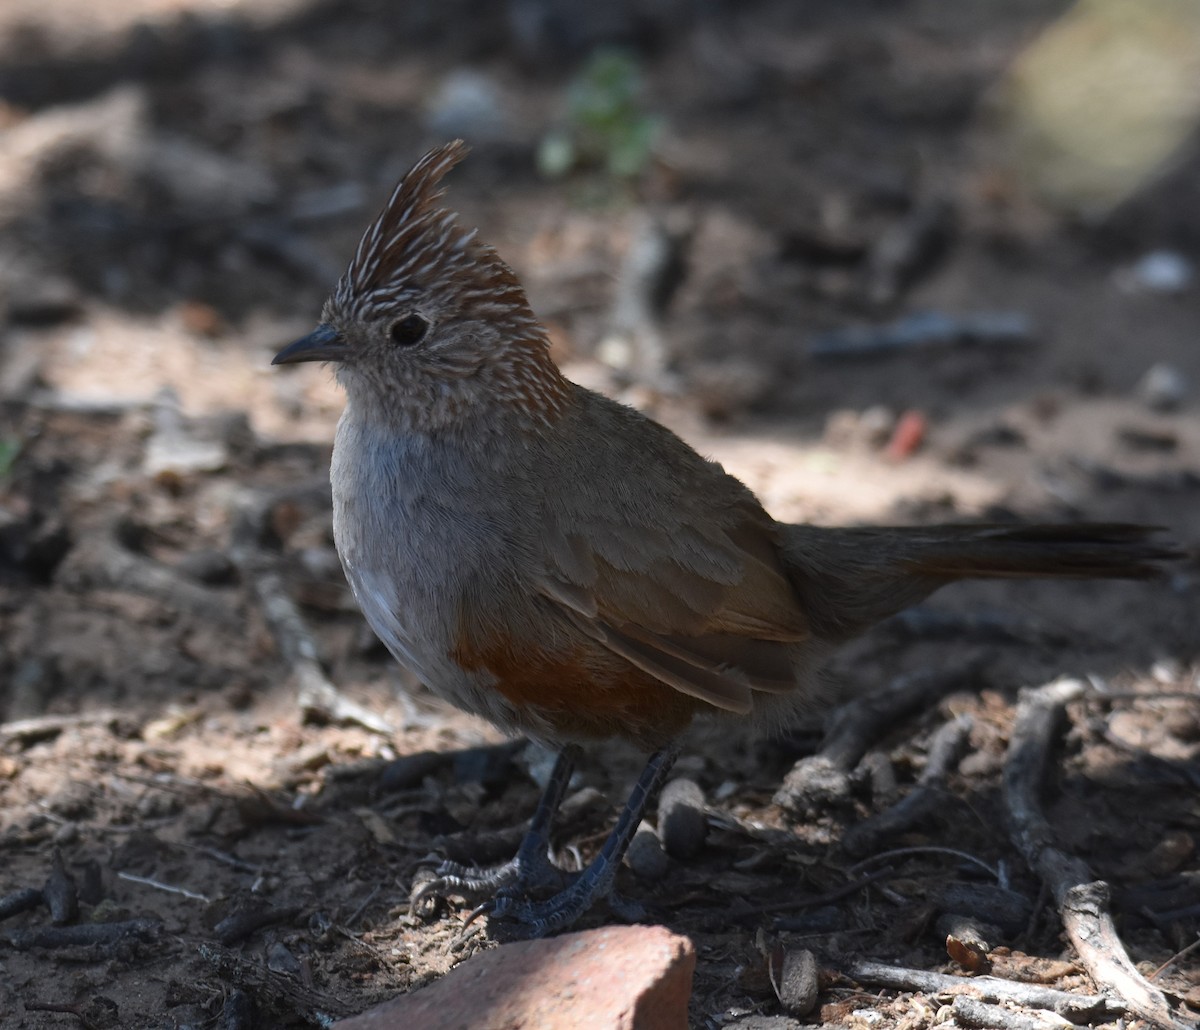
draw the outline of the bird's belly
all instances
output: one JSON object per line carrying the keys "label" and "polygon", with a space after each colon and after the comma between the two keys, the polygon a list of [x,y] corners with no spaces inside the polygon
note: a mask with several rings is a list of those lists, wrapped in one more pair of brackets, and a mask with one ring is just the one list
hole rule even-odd
{"label": "bird's belly", "polygon": [[518,730],[522,728],[518,713],[494,687],[494,678],[484,670],[467,670],[453,658],[449,620],[438,615],[447,605],[447,598],[426,596],[420,588],[390,574],[362,568],[344,559],[344,565],[356,599],[369,625],[393,656],[436,694],[462,710],[481,716],[505,729]]}

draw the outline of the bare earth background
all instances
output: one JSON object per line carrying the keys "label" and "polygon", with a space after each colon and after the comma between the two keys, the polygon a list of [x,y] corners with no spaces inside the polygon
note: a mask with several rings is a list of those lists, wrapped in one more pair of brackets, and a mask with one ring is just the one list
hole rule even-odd
{"label": "bare earth background", "polygon": [[[5,1027],[304,1027],[431,981],[487,940],[458,944],[461,910],[426,923],[407,914],[411,878],[429,852],[510,847],[538,792],[525,757],[511,749],[453,752],[503,742],[489,727],[444,707],[392,665],[356,614],[333,553],[324,480],[340,398],[326,370],[268,368],[273,351],[312,326],[326,292],[394,180],[428,145],[463,134],[476,150],[451,179],[452,201],[521,274],[570,374],[649,410],[750,483],[778,518],[831,522],[1080,517],[1153,522],[1194,549],[1200,496],[1200,283],[1146,279],[1137,262],[1157,250],[1200,261],[1200,165],[1191,149],[1107,211],[1043,201],[1012,166],[996,110],[1007,67],[1067,5],[1049,2],[614,3],[583,15],[569,2],[399,4],[292,0],[8,0],[0,13],[0,894],[44,885],[59,854],[84,903],[77,921],[145,920],[115,944],[29,947],[15,933],[49,923],[45,908],[0,923],[0,1023]],[[963,668],[961,689],[878,744],[902,791],[920,774],[930,734],[952,714],[973,715],[972,750],[949,779],[939,817],[894,843],[953,846],[1004,869],[1033,912],[992,959],[1003,975],[1090,991],[1035,880],[1008,843],[997,787],[1017,689],[1064,675],[1091,677],[1093,697],[1075,705],[1046,803],[1061,843],[1114,885],[1121,932],[1147,974],[1197,938],[1200,922],[1197,565],[1152,584],[962,586],[927,606],[953,630],[886,626],[839,658],[831,672],[848,691],[882,687],[903,671]],[[772,742],[700,734],[680,766],[707,791],[715,818],[705,850],[656,883],[622,872],[622,889],[698,947],[692,1023],[712,1027],[779,1012],[766,961],[785,946],[813,947],[826,970],[817,1018],[840,1025],[920,1028],[937,1018],[929,999],[860,990],[834,972],[843,956],[954,970],[935,924],[940,888],[981,874],[945,854],[894,858],[892,877],[782,924],[783,906],[852,881],[842,831],[890,799],[866,787],[847,805],[796,822],[771,803],[781,775],[818,739],[815,730]],[[662,120],[655,158],[630,185],[591,171],[549,182],[535,171],[535,147],[564,118],[566,89],[596,45],[617,41],[637,56],[643,108]],[[914,312],[1012,312],[1029,323],[1025,345],[956,346],[839,363],[807,355],[818,332],[886,322]],[[392,732],[300,710],[296,669],[264,615],[263,580],[276,569],[315,639],[329,680]],[[659,278],[667,300],[632,332],[662,334],[667,367],[632,375],[613,296],[639,286],[626,255],[649,237],[676,254],[676,270]],[[588,857],[621,801],[639,758],[615,748],[594,753],[557,842]],[[1200,957],[1193,952],[1156,981],[1200,1011]],[[887,445],[897,414],[923,419],[922,446]],[[1146,910],[1155,886],[1173,888],[1172,914]],[[1142,381],[1154,364],[1170,366],[1157,392]],[[427,750],[447,761],[391,762]]]}

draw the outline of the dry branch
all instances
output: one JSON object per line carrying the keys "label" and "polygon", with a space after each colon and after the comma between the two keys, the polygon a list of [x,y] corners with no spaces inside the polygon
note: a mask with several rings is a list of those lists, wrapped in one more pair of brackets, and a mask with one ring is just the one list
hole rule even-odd
{"label": "dry branch", "polygon": [[932,705],[970,679],[971,669],[935,670],[899,677],[885,690],[865,698],[859,698],[834,710],[829,719],[825,738],[818,752],[799,761],[787,775],[774,798],[774,803],[793,813],[807,815],[825,809],[832,803],[844,803],[851,795],[851,773],[871,745],[908,715]]}
{"label": "dry branch", "polygon": [[226,628],[240,627],[242,621],[237,609],[221,591],[190,582],[169,566],[129,550],[121,542],[115,525],[85,535],[67,556],[60,573],[60,581],[76,589],[108,589],[154,598],[179,611],[190,613],[201,619]]}
{"label": "dry branch", "polygon": [[943,783],[964,749],[972,726],[971,718],[964,714],[943,725],[934,736],[930,745],[926,765],[913,790],[895,805],[850,828],[843,837],[843,846],[851,855],[866,855],[884,841],[895,837],[923,821],[944,805]]}
{"label": "dry branch", "polygon": [[28,950],[34,948],[102,947],[111,948],[125,940],[135,939],[145,942],[153,941],[162,930],[162,924],[153,919],[133,919],[119,922],[82,924],[62,927],[46,926],[9,931],[0,938],[11,947],[18,950]]}
{"label": "dry branch", "polygon": [[1109,908],[1109,888],[1106,882],[1095,880],[1087,864],[1056,847],[1053,831],[1042,812],[1039,799],[1053,745],[1068,702],[1084,695],[1086,687],[1079,681],[1062,680],[1022,694],[1004,768],[1004,792],[1014,844],[1055,898],[1066,933],[1091,978],[1121,998],[1131,1014],[1162,1027],[1185,1030],[1187,1025],[1177,1018],[1165,995],[1148,982],[1135,968],[1118,936]]}
{"label": "dry branch", "polygon": [[1052,1011],[1074,1023],[1113,1020],[1125,1012],[1124,1003],[1108,997],[1073,994],[1036,984],[1011,981],[989,976],[961,977],[940,973],[888,965],[870,960],[858,960],[842,966],[842,972],[855,981],[896,990],[969,997],[989,1003],[1009,1002],[1032,1008]]}
{"label": "dry branch", "polygon": [[6,919],[10,917],[33,909],[44,903],[43,890],[36,888],[22,888],[0,897],[0,919]]}
{"label": "dry branch", "polygon": [[1051,1013],[1022,1011],[998,1005],[991,1004],[960,994],[953,999],[952,1010],[955,1019],[960,1025],[968,1027],[991,1028],[998,1030],[1059,1030],[1070,1025],[1070,1021]]}
{"label": "dry branch", "polygon": [[81,727],[113,724],[120,714],[110,709],[93,712],[60,714],[40,716],[0,723],[0,745],[15,743],[23,747],[56,737],[67,730]]}

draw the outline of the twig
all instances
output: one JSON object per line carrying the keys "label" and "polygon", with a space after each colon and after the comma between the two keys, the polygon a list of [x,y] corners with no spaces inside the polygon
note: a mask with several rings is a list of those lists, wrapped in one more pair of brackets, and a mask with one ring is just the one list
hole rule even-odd
{"label": "twig", "polygon": [[1057,1015],[1044,1012],[1021,1011],[980,1001],[965,995],[954,997],[951,1010],[958,1024],[969,1027],[990,1028],[997,1030],[1060,1030],[1071,1025],[1069,1021]]}
{"label": "twig", "polygon": [[1124,1001],[1100,995],[1081,995],[1057,990],[1040,985],[1006,980],[991,976],[961,977],[929,971],[888,965],[870,960],[855,960],[842,966],[842,972],[854,981],[897,990],[970,997],[987,1002],[1011,1002],[1033,1008],[1050,1010],[1077,1024],[1115,1019],[1127,1011]]}
{"label": "twig", "polygon": [[969,715],[961,714],[937,730],[930,744],[926,765],[913,790],[896,804],[848,829],[843,839],[843,847],[852,855],[866,855],[885,840],[895,837],[930,817],[939,808],[944,806],[944,793],[942,786],[966,745],[973,723]]}
{"label": "twig", "polygon": [[349,930],[355,923],[376,897],[382,889],[382,885],[377,884],[367,895],[344,922],[344,926]]}
{"label": "twig", "polygon": [[263,927],[289,921],[295,918],[301,911],[301,906],[286,906],[274,907],[252,903],[246,907],[237,909],[218,922],[214,929],[220,943],[228,946],[247,937]]}
{"label": "twig", "polygon": [[913,846],[893,849],[867,857],[848,869],[848,873],[853,874],[861,871],[868,866],[899,857],[918,854],[946,854],[976,865],[1000,882],[1002,878],[1000,870],[971,854],[957,849],[938,846]]}
{"label": "twig", "polygon": [[787,775],[773,800],[786,810],[801,815],[810,815],[836,803],[844,803],[851,796],[851,772],[874,741],[895,727],[898,722],[913,712],[927,708],[961,685],[970,675],[970,670],[958,669],[947,671],[940,669],[899,677],[885,690],[865,698],[859,698],[834,710],[828,721],[826,736],[818,752],[799,761]]}
{"label": "twig", "polygon": [[24,999],[23,1006],[27,1012],[44,1012],[74,1015],[86,1030],[97,1030],[101,1027],[108,1027],[114,1025],[113,1020],[117,1015],[117,1004],[103,995],[97,995],[89,1000],[72,1003],[45,1002],[34,999]]}
{"label": "twig", "polygon": [[22,888],[0,897],[0,919],[6,919],[12,916],[35,908],[44,902],[44,895],[42,890],[37,888]]}
{"label": "twig", "polygon": [[1156,969],[1147,979],[1152,982],[1159,977],[1165,970],[1200,947],[1200,936],[1196,941],[1179,951]]}
{"label": "twig", "polygon": [[112,724],[118,717],[116,712],[108,710],[95,712],[79,713],[33,717],[0,724],[0,745],[15,742],[25,747],[35,743],[55,737],[68,729],[88,726]]}
{"label": "twig", "polygon": [[1013,843],[1054,896],[1067,935],[1093,981],[1120,996],[1131,1014],[1160,1026],[1185,1030],[1185,1024],[1177,1019],[1165,995],[1146,980],[1133,965],[1117,933],[1109,908],[1109,888],[1106,882],[1094,880],[1089,865],[1056,847],[1052,828],[1041,811],[1039,797],[1046,774],[1050,752],[1068,702],[1084,696],[1086,688],[1080,681],[1062,680],[1024,693],[1019,703],[1004,770],[1004,794],[1009,816]]}
{"label": "twig", "polygon": [[917,352],[964,346],[999,348],[1029,345],[1034,329],[1026,317],[1018,313],[1003,312],[956,316],[933,312],[911,314],[889,324],[878,326],[849,327],[820,334],[812,339],[808,347],[809,356],[818,359],[841,359],[875,357],[894,353]]}
{"label": "twig", "polygon": [[60,927],[37,927],[6,932],[2,937],[10,946],[19,950],[28,950],[34,948],[52,948],[100,946],[110,947],[123,940],[131,937],[146,941],[153,940],[163,927],[157,920],[145,919],[135,919],[121,922],[84,924]]}
{"label": "twig", "polygon": [[170,893],[186,897],[190,899],[208,903],[212,900],[205,895],[183,888],[164,883],[153,879],[140,876],[123,871],[118,871],[117,875],[119,879],[129,882],[147,886]]}
{"label": "twig", "polygon": [[178,611],[189,612],[204,620],[226,628],[241,627],[242,621],[236,605],[230,603],[229,597],[214,589],[188,581],[167,565],[131,551],[121,543],[114,524],[85,535],[66,557],[59,574],[59,581],[76,589],[107,589],[150,597],[163,602]]}
{"label": "twig", "polygon": [[260,544],[268,512],[278,497],[255,495],[237,513],[232,534],[231,556],[259,603],[284,659],[290,666],[296,682],[298,702],[304,713],[333,721],[355,723],[380,735],[390,735],[394,729],[387,720],[342,695],[326,675],[320,663],[318,647],[297,606],[289,594],[277,564]]}
{"label": "twig", "polygon": [[184,842],[178,842],[178,846],[200,853],[230,867],[239,872],[257,874],[261,872],[263,866],[253,864],[234,855],[209,846],[192,844]]}
{"label": "twig", "polygon": [[132,412],[151,411],[157,402],[153,396],[107,397],[97,398],[51,389],[39,389],[31,392],[26,398],[26,402],[34,409],[100,418],[120,418]]}

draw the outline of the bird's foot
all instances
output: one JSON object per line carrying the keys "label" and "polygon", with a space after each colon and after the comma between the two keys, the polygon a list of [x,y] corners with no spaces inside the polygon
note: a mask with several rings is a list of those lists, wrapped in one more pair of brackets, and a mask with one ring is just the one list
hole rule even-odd
{"label": "bird's foot", "polygon": [[453,896],[472,902],[510,891],[520,895],[537,892],[562,891],[574,875],[554,865],[545,853],[523,847],[513,859],[493,867],[475,867],[447,861],[436,867],[433,878],[416,886],[410,898],[410,909],[415,913],[430,915],[437,900]]}
{"label": "bird's foot", "polygon": [[538,938],[569,927],[600,901],[606,901],[610,909],[620,918],[628,922],[635,922],[645,917],[645,910],[639,903],[623,898],[614,891],[615,865],[602,854],[582,872],[577,874],[570,885],[545,900],[534,900],[527,891],[515,886],[505,887],[473,910],[466,921],[466,927],[482,915],[488,916],[489,927],[495,926],[505,939]]}
{"label": "bird's foot", "polygon": [[[438,870],[436,879],[414,891],[411,910],[421,913],[423,901],[452,894],[466,897],[492,893],[492,897],[475,908],[467,919],[467,925],[486,914],[504,936],[535,938],[569,927],[600,900],[607,900],[615,915],[632,922],[643,917],[642,907],[613,895],[616,871],[629,846],[650,797],[659,789],[680,750],[677,741],[655,753],[648,761],[614,827],[596,857],[580,874],[566,874],[548,859],[548,828],[550,815],[558,807],[570,773],[571,751],[566,748],[559,756],[549,784],[515,860],[490,870],[476,870],[445,862]],[[543,900],[536,900],[530,895],[548,886],[557,892]]]}

